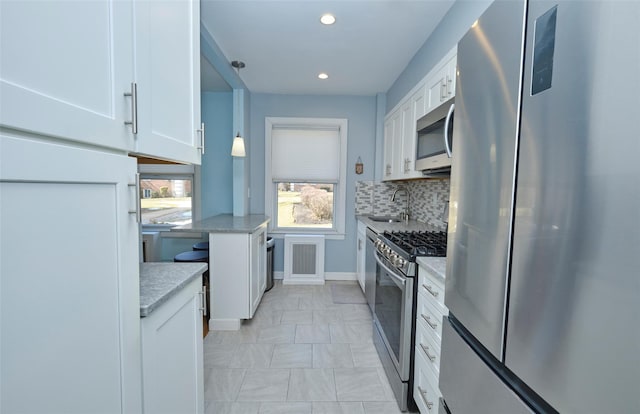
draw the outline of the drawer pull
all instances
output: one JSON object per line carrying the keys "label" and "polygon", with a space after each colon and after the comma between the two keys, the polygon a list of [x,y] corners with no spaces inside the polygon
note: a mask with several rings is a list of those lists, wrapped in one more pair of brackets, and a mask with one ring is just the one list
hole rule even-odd
{"label": "drawer pull", "polygon": [[433,406],[433,402],[429,402],[427,399],[426,394],[427,396],[427,391],[422,389],[419,385],[418,387],[418,390],[420,394],[428,409],[431,410]]}
{"label": "drawer pull", "polygon": [[430,317],[424,314],[421,314],[421,316],[425,321],[431,328],[435,329],[437,328],[437,324],[431,321]]}
{"label": "drawer pull", "polygon": [[440,292],[435,291],[431,285],[422,284],[423,288],[427,290],[432,296],[437,297],[439,293]]}
{"label": "drawer pull", "polygon": [[429,353],[429,347],[421,343],[420,342],[420,347],[421,347],[423,351],[431,362],[433,362],[436,360],[436,356]]}

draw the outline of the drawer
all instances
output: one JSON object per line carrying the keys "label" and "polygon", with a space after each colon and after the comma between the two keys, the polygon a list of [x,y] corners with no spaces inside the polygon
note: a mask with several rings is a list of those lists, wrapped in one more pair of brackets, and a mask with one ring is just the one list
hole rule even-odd
{"label": "drawer", "polygon": [[422,267],[419,267],[418,280],[419,286],[418,291],[424,293],[428,298],[433,298],[441,309],[443,314],[447,313],[444,303],[444,296],[445,294],[443,281],[440,280],[432,275]]}
{"label": "drawer", "polygon": [[443,315],[437,304],[432,303],[434,299],[427,297],[421,291],[418,296],[418,303],[416,316],[418,320],[423,322],[427,325],[427,330],[431,330],[440,342],[442,335],[442,323]]}
{"label": "drawer", "polygon": [[415,362],[414,379],[413,397],[418,407],[421,414],[439,414],[439,399],[441,396],[438,386],[437,387],[438,381],[433,375],[424,358],[420,354],[416,354]]}
{"label": "drawer", "polygon": [[416,330],[415,349],[416,354],[420,354],[431,368],[435,376],[438,377],[439,373],[441,354],[441,342],[432,332],[428,326],[422,321],[418,321]]}

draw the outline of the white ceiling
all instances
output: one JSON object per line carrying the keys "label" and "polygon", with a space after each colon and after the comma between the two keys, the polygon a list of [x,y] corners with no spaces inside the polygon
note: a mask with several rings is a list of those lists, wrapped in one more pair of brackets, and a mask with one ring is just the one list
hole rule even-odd
{"label": "white ceiling", "polygon": [[[349,0],[333,1],[299,0],[201,0],[201,20],[229,61],[240,60],[247,66],[240,70],[240,76],[251,92],[264,93],[296,94],[371,95],[388,90],[451,6],[454,0]],[[324,12],[336,15],[336,23],[331,26],[322,25],[318,19]],[[317,78],[319,72],[329,73],[329,79],[323,81]]]}

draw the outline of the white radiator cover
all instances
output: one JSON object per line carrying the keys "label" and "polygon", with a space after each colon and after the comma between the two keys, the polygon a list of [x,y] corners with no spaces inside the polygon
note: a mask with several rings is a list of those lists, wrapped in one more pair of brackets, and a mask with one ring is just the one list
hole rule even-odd
{"label": "white radiator cover", "polygon": [[324,235],[286,235],[284,246],[284,269],[283,284],[325,284],[324,260],[325,240]]}

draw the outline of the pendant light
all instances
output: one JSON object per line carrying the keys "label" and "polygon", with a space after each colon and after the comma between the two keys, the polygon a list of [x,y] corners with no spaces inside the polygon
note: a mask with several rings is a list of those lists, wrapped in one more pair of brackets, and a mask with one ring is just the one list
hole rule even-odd
{"label": "pendant light", "polygon": [[[243,138],[238,131],[236,136],[233,141],[231,153],[232,157],[246,157],[245,144]],[[230,63],[237,71],[238,77],[240,69],[245,68],[245,63],[241,61],[235,61],[235,60]]]}
{"label": "pendant light", "polygon": [[231,155],[234,157],[245,157],[246,155],[244,141],[243,137],[240,136],[239,132],[238,132],[236,137],[234,138],[232,146]]}

